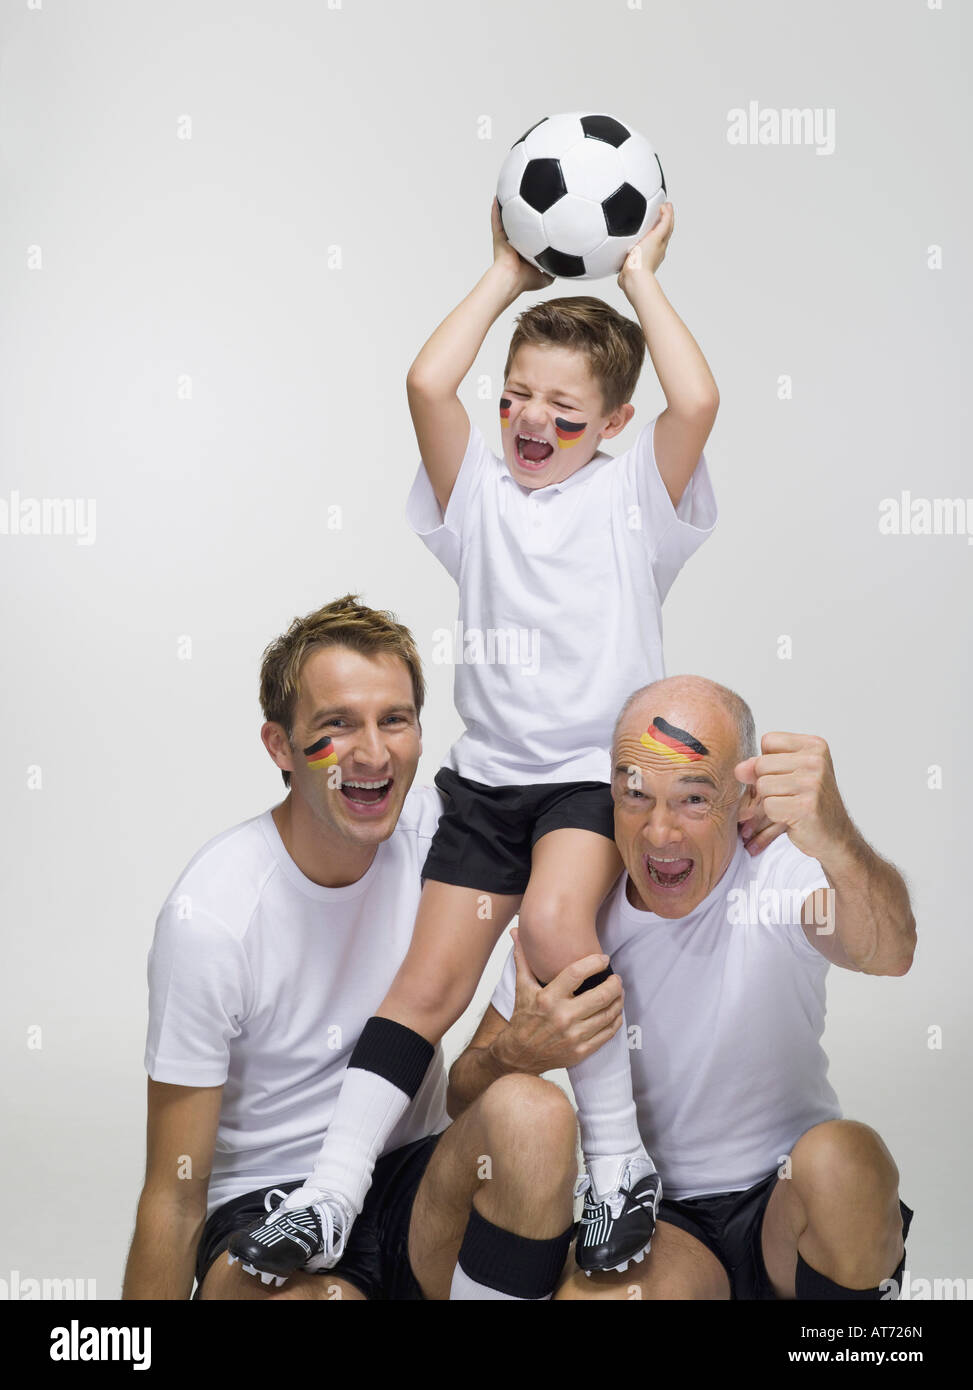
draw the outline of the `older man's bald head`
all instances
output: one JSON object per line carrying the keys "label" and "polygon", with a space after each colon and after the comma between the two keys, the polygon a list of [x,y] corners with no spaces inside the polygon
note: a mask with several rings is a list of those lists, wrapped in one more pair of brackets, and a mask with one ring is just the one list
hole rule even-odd
{"label": "older man's bald head", "polygon": [[732,731],[735,738],[733,764],[757,755],[755,726],[752,713],[746,702],[732,690],[706,678],[693,675],[678,675],[654,682],[633,692],[622,707],[615,725],[612,745],[617,748],[620,737],[633,731],[630,726],[638,724],[638,735],[648,728],[654,718],[663,713],[670,723],[696,734],[696,728],[708,728],[712,738],[715,727],[724,735],[717,740],[724,746],[727,732]]}

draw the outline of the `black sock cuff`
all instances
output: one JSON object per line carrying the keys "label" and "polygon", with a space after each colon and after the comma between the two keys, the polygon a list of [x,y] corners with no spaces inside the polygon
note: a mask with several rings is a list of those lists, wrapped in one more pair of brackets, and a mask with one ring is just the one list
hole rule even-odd
{"label": "black sock cuff", "polygon": [[347,1065],[379,1075],[401,1090],[412,1099],[419,1089],[435,1051],[432,1044],[416,1032],[390,1019],[373,1016],[367,1020]]}
{"label": "black sock cuff", "polygon": [[836,1283],[808,1265],[798,1251],[795,1281],[795,1295],[797,1300],[817,1301],[826,1300],[839,1300],[879,1301],[898,1296],[904,1270],[905,1253],[894,1273],[877,1288],[860,1290],[849,1289]]}
{"label": "black sock cuff", "polygon": [[466,1274],[478,1283],[518,1299],[529,1300],[542,1299],[553,1293],[566,1260],[574,1230],[573,1225],[559,1236],[544,1241],[520,1236],[495,1225],[480,1215],[474,1206],[471,1213],[460,1251],[458,1262]]}
{"label": "black sock cuff", "polygon": [[608,965],[604,970],[586,978],[578,988],[574,992],[574,997],[595,988],[609,978],[613,972],[611,960]]}

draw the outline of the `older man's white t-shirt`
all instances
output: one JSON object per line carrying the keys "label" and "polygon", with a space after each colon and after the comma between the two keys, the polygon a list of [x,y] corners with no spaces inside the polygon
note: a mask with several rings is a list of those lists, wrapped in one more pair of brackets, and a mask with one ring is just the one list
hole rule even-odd
{"label": "older man's white t-shirt", "polygon": [[[842,1116],[837,1098],[827,1079],[828,1061],[820,1042],[825,1022],[827,961],[808,940],[801,925],[801,904],[814,890],[829,886],[818,861],[803,854],[783,835],[753,858],[739,845],[724,876],[698,907],[684,918],[668,919],[634,908],[627,899],[625,873],[599,913],[598,936],[624,986],[634,1092],[642,1137],[662,1176],[664,1196],[679,1198],[746,1189],[776,1169],[800,1136],[815,1124]],[[511,955],[491,1002],[506,1019],[513,1011],[516,973]]]}
{"label": "older man's white t-shirt", "polygon": [[718,513],[703,455],[675,509],[655,464],[653,420],[640,431],[631,449],[616,457],[600,453],[564,481],[531,491],[517,482],[474,425],[444,516],[421,463],[409,497],[407,515],[412,527],[459,585],[459,620],[434,658],[455,661],[454,701],[466,729],[447,757],[447,765],[462,776],[492,786],[608,779],[612,728],[622,703],[635,689],[664,676],[661,605],[679,569],[713,530]]}

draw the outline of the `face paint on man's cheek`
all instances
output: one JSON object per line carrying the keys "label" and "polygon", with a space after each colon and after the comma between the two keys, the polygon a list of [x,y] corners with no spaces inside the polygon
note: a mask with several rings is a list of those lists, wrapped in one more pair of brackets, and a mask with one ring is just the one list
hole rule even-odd
{"label": "face paint on man's cheek", "polygon": [[690,734],[671,725],[661,717],[655,717],[649,729],[639,737],[641,744],[651,752],[662,756],[672,763],[686,763],[698,761],[709,755],[709,751],[703,743]]}
{"label": "face paint on man's cheek", "polygon": [[501,397],[499,403],[501,424],[504,429],[509,425],[509,420],[511,404],[511,400],[507,398]]}
{"label": "face paint on man's cheek", "polygon": [[576,444],[587,427],[588,422],[572,422],[560,417],[555,417],[555,425],[559,448],[568,448]]}
{"label": "face paint on man's cheek", "polygon": [[307,748],[303,750],[309,768],[316,769],[323,769],[338,764],[338,757],[330,736],[325,736]]}

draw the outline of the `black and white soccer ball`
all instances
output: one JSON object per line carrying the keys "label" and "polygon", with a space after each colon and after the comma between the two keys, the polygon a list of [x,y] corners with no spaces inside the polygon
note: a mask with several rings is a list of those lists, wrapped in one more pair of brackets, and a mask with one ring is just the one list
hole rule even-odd
{"label": "black and white soccer ball", "polygon": [[553,276],[589,279],[618,274],[629,250],[652,228],[667,197],[661,162],[647,139],[618,119],[605,114],[582,112],[547,116],[528,130],[512,147],[500,169],[497,196],[506,237],[523,258]]}

